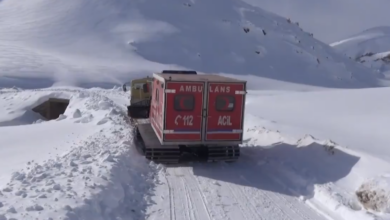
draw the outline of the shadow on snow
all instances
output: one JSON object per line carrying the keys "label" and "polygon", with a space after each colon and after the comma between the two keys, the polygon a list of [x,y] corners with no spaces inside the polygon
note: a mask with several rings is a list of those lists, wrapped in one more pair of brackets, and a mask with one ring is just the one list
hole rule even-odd
{"label": "shadow on snow", "polygon": [[245,147],[241,148],[241,158],[236,163],[226,164],[222,163],[202,164],[193,164],[193,171],[194,175],[207,178],[255,188],[293,196],[302,195],[309,199],[313,197],[315,184],[325,184],[331,182],[335,182],[347,176],[350,172],[353,166],[358,162],[360,158],[348,154],[340,150],[336,149],[330,151],[320,144],[315,143],[308,146],[301,147],[285,144],[279,144],[267,149],[261,146],[255,147]]}

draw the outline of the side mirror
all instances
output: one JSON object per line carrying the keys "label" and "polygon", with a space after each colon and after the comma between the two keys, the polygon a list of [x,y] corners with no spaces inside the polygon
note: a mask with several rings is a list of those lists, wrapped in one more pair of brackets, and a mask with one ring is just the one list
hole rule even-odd
{"label": "side mirror", "polygon": [[127,91],[126,86],[124,83],[122,87],[124,92],[126,92]]}

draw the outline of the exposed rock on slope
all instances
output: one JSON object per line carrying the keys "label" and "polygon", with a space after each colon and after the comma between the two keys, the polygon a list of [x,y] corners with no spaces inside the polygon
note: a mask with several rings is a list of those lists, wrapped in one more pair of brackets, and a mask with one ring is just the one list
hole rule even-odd
{"label": "exposed rock on slope", "polygon": [[390,74],[390,26],[385,26],[381,27],[378,27],[367,30],[353,36],[347,39],[331,44],[335,49],[341,52],[347,56],[351,59],[356,61],[370,68],[371,68],[377,72],[386,74],[386,75]]}

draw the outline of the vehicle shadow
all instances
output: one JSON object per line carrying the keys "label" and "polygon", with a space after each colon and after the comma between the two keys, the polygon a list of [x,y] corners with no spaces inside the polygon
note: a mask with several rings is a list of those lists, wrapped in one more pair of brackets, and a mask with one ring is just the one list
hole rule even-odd
{"label": "vehicle shadow", "polygon": [[205,164],[197,163],[192,165],[194,175],[201,177],[205,177],[213,180],[227,182],[239,185],[251,187],[263,190],[271,191],[292,196],[305,196],[308,200],[314,196],[314,184],[324,184],[337,181],[347,176],[350,172],[353,166],[358,162],[360,158],[346,153],[338,149],[321,145],[317,143],[313,143],[307,146],[300,147],[283,143],[271,146],[242,147],[239,161],[232,163],[217,163]]}

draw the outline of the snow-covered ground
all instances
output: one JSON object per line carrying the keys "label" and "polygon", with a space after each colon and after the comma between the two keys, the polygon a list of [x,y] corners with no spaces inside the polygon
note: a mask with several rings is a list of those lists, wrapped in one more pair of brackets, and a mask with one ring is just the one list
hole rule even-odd
{"label": "snow-covered ground", "polygon": [[[292,86],[285,89],[250,90],[246,104],[245,133],[241,159],[233,164],[216,163],[204,164],[190,164],[179,166],[165,166],[151,163],[138,154],[132,144],[131,129],[126,120],[125,106],[128,101],[128,95],[119,89],[85,89],[70,87],[56,87],[34,90],[26,90],[14,88],[0,90],[1,121],[0,135],[0,216],[18,219],[97,219],[217,219],[335,219],[389,219],[389,211],[389,181],[390,169],[387,131],[389,127],[388,106],[382,99],[390,92],[388,88],[350,90],[298,89]],[[50,98],[70,98],[69,107],[59,119],[51,121],[42,121],[38,115],[28,109]],[[357,194],[367,203],[360,203]],[[367,212],[363,206],[373,209]]]}
{"label": "snow-covered ground", "polygon": [[377,27],[366,30],[358,34],[353,35],[346,39],[329,44],[334,48],[347,56],[351,59],[361,63],[366,66],[376,71],[384,74],[389,77],[390,73],[390,26],[380,26],[382,27]]}
{"label": "snow-covered ground", "polygon": [[[142,209],[145,205],[142,200],[143,192],[151,186],[151,172],[142,157],[134,157],[135,150],[131,147],[131,139],[128,125],[123,113],[125,108],[124,103],[115,100],[126,100],[126,96],[116,90],[105,90],[97,89],[85,90],[74,88],[50,88],[35,91],[10,89],[0,91],[0,105],[2,109],[0,123],[0,188],[0,219],[32,219],[108,219],[114,214],[124,217],[131,216],[135,219],[142,219]],[[49,98],[60,98],[70,98],[70,104],[64,114],[54,121],[42,121],[37,113],[28,110]],[[134,214],[131,209],[138,210]],[[138,200],[133,200],[136,195]]]}
{"label": "snow-covered ground", "polygon": [[[387,146],[390,140],[386,132],[389,128],[390,119],[388,115],[390,108],[386,100],[390,92],[388,88],[375,89],[340,90],[322,91],[273,93],[269,91],[252,91],[247,100],[247,144],[251,146],[262,146],[269,149],[261,156],[267,163],[281,163],[281,182],[300,195],[309,194],[309,203],[316,206],[325,207],[340,215],[345,219],[369,219],[372,213],[365,215],[356,199],[355,191],[361,187],[376,191],[377,195],[370,199],[376,203],[367,206],[389,213],[390,183],[388,178],[390,170],[390,151]],[[388,219],[390,215],[384,215],[382,219]]]}
{"label": "snow-covered ground", "polygon": [[[66,1],[50,0],[0,0],[0,220],[61,219],[65,220],[172,219],[202,220],[207,219],[273,219],[342,220],[390,219],[389,196],[390,152],[387,146],[389,125],[388,88],[379,88],[383,83],[383,76],[335,51],[328,45],[317,40],[286,19],[236,0],[157,1],[145,0],[70,0]],[[127,122],[126,109],[129,95],[113,86],[146,74],[172,68],[194,69],[204,73],[219,73],[248,80],[249,92],[246,105],[245,128],[245,142],[242,147],[242,158],[236,163],[189,164],[184,166],[165,166],[151,163],[137,153],[132,144],[131,128]],[[57,120],[45,121],[31,109],[50,98],[65,98],[71,100],[68,108]]]}

